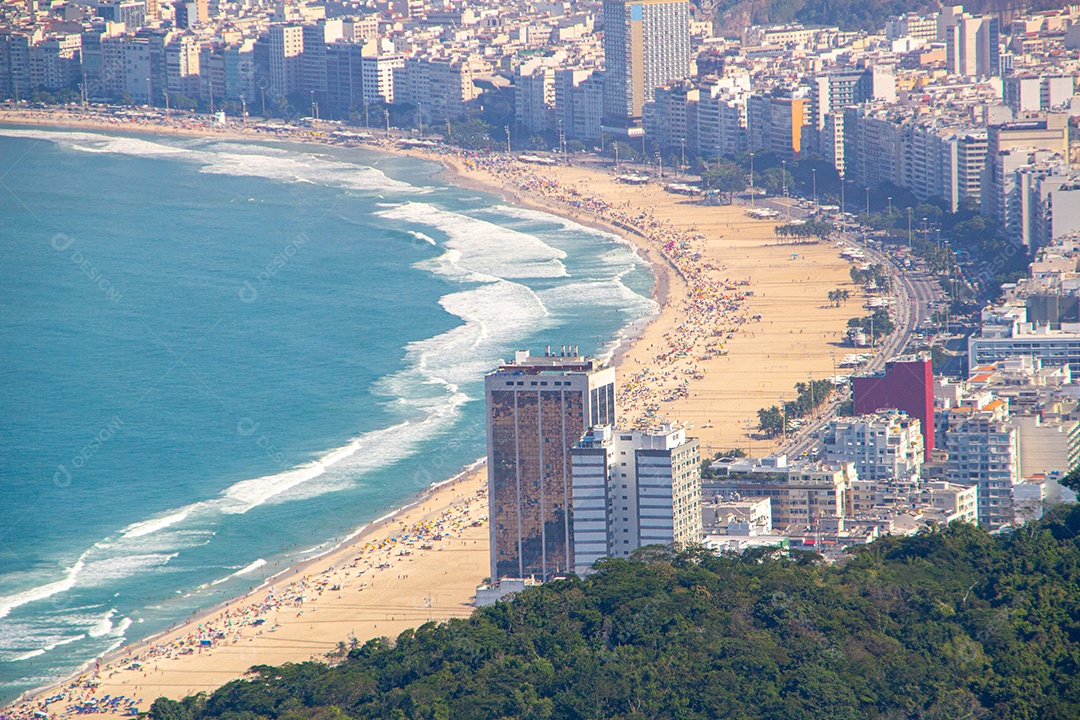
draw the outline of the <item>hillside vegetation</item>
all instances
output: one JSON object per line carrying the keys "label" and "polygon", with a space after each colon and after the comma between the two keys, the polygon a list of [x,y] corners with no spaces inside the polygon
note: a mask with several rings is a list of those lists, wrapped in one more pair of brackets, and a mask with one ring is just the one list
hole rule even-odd
{"label": "hillside vegetation", "polygon": [[[743,28],[750,25],[780,24],[797,22],[806,25],[838,26],[845,31],[865,30],[870,31],[881,30],[887,18],[911,12],[928,13],[938,10],[941,5],[934,0],[715,0],[702,0],[701,10],[704,16],[714,18],[719,34],[738,37]],[[1064,0],[971,0],[967,2],[953,2],[945,4],[963,4],[965,10],[974,14],[1022,12],[1064,7]]]}
{"label": "hillside vegetation", "polygon": [[966,524],[903,539],[887,537],[859,550],[848,562],[830,567],[813,555],[723,557],[645,549],[635,560],[611,560],[589,578],[553,582],[525,593],[515,601],[479,610],[469,619],[426,625],[390,641],[373,641],[344,653],[332,667],[316,663],[255,668],[252,677],[182,703],[159,699],[150,711],[154,720],[256,720],[260,718],[409,718],[421,719],[570,718],[794,720],[1014,718],[1027,720],[1076,719],[1080,710],[1080,507],[1066,506],[1009,537],[994,537]]}

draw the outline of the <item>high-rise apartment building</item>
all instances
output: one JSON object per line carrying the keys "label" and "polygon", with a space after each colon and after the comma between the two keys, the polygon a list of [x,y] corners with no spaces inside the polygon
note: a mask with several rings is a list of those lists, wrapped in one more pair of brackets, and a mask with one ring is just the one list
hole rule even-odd
{"label": "high-rise apartment building", "polygon": [[201,72],[200,63],[201,58],[199,38],[193,34],[185,34],[173,37],[165,46],[166,83],[169,92],[175,94],[182,94],[192,98],[198,98],[200,94],[200,76]]}
{"label": "high-rise apartment building", "polygon": [[102,37],[102,71],[103,89],[106,97],[122,99],[128,96],[133,103],[143,104],[148,102],[151,89],[151,77],[150,44],[145,38]]}
{"label": "high-rise apartment building", "polygon": [[555,98],[556,94],[555,77],[555,69],[548,67],[535,67],[526,72],[519,71],[515,79],[515,120],[518,126],[530,134],[542,133],[556,128],[555,115]]}
{"label": "high-rise apartment building", "polygon": [[494,582],[505,577],[548,579],[574,569],[574,548],[572,539],[573,495],[570,450],[591,426],[616,425],[615,371],[593,359],[572,354],[530,356],[526,350],[517,353],[514,361],[485,376],[491,546],[491,577]]}
{"label": "high-rise apartment building", "polygon": [[858,477],[853,463],[789,462],[784,454],[756,459],[739,459],[732,461],[719,461],[712,465],[715,477],[702,481],[702,492],[705,497],[740,497],[751,501],[767,497],[771,500],[774,527],[785,530],[791,525],[816,529],[828,522],[845,516],[848,490]]}
{"label": "high-rise apartment building", "polygon": [[649,545],[684,546],[702,541],[700,458],[698,440],[685,437],[685,430],[665,427],[652,431],[621,431],[608,426],[592,428],[572,450],[573,504],[572,529],[575,571],[582,575],[601,557],[626,557],[639,548]]}
{"label": "high-rise apartment building", "polygon": [[[332,114],[338,117],[346,117],[349,111],[360,108],[364,105],[363,84],[363,45],[356,42],[340,41],[326,44],[326,72],[327,84],[326,88],[327,114]],[[382,120],[378,117],[372,119],[369,115],[368,122]]]}
{"label": "high-rise apartment building", "polygon": [[1014,486],[1022,481],[1018,430],[1008,422],[1006,403],[996,400],[978,410],[965,407],[949,410],[949,424],[946,436],[949,456],[947,467],[948,481],[968,486],[978,486],[978,521],[993,532],[1014,521],[1013,498]]}
{"label": "high-rise apartment building", "polygon": [[1000,20],[995,16],[973,17],[965,13],[945,29],[946,55],[946,68],[949,73],[971,77],[983,77],[1000,74]]}
{"label": "high-rise apartment building", "polygon": [[303,25],[302,81],[303,89],[314,92],[316,100],[325,101],[327,90],[327,44],[336,42],[343,38],[343,19],[321,19],[315,23]]}
{"label": "high-rise apartment building", "polygon": [[365,103],[380,103],[393,104],[395,100],[395,71],[399,71],[405,68],[406,60],[405,55],[398,53],[390,53],[386,54],[375,51],[370,54],[365,53],[362,59],[362,85],[363,99]]}
{"label": "high-rise apartment building", "polygon": [[654,98],[654,88],[688,77],[690,69],[690,20],[689,3],[685,0],[605,0],[603,5],[605,73],[604,102],[604,125],[622,130],[640,126],[643,106]]}
{"label": "high-rise apartment building", "polygon": [[286,96],[302,89],[303,73],[303,57],[304,47],[303,26],[298,24],[271,25],[269,33],[269,54],[270,88],[271,94],[277,97]]}
{"label": "high-rise apartment building", "polygon": [[981,185],[981,211],[983,215],[993,217],[1002,225],[1007,226],[1010,214],[1010,204],[1015,186],[1015,172],[1019,167],[1029,164],[1034,153],[1057,154],[1068,160],[1068,127],[1067,116],[1050,114],[1046,120],[1015,122],[991,125],[987,129],[987,150]]}

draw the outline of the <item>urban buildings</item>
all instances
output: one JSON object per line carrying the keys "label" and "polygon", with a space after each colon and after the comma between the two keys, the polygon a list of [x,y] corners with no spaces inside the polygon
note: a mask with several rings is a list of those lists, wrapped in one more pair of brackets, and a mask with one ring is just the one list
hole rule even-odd
{"label": "urban buildings", "polygon": [[573,483],[573,535],[575,571],[583,575],[600,557],[626,557],[638,548],[650,545],[681,546],[699,543],[702,537],[702,524],[699,446],[697,440],[685,438],[685,430],[665,427],[650,431],[622,431],[607,425],[591,428],[571,451]]}
{"label": "urban buildings", "polygon": [[949,455],[947,469],[947,481],[961,485],[978,487],[978,521],[992,531],[1014,523],[1013,488],[1022,481],[1018,431],[1007,422],[1007,405],[999,400],[995,400],[978,410],[962,407],[950,411],[947,438]]}
{"label": "urban buildings", "polygon": [[778,455],[757,459],[742,459],[716,462],[710,467],[715,476],[702,480],[702,496],[708,498],[737,496],[746,499],[770,498],[774,528],[784,528],[794,525],[816,528],[827,527],[829,522],[845,517],[847,490],[858,477],[853,463],[789,462],[786,456]]}
{"label": "urban buildings", "polygon": [[[907,356],[895,358],[887,362],[883,373],[874,376],[852,377],[853,408],[856,415],[871,414],[883,409],[896,409],[904,412],[912,418],[918,420],[920,428],[932,428],[934,419],[934,385],[930,357]],[[926,432],[924,436],[924,457],[928,458],[934,447],[934,433]]]}
{"label": "urban buildings", "polygon": [[274,97],[286,96],[303,89],[304,26],[299,24],[272,25],[269,32],[269,73],[270,91]]}
{"label": "urban buildings", "polygon": [[872,414],[831,420],[821,432],[822,459],[828,463],[854,462],[860,480],[878,480],[919,476],[924,458],[924,445],[920,422],[916,419],[895,411],[885,411]]}
{"label": "urban buildings", "polygon": [[541,581],[574,570],[573,503],[574,495],[570,451],[590,427],[616,424],[614,369],[574,353],[554,355],[531,356],[526,352],[518,352],[513,363],[505,364],[485,378],[491,542],[491,579],[535,577]]}
{"label": "urban buildings", "polygon": [[644,104],[653,100],[655,88],[688,76],[690,68],[689,3],[685,0],[605,0],[603,4],[605,76],[603,113],[605,125],[623,133],[640,126]]}

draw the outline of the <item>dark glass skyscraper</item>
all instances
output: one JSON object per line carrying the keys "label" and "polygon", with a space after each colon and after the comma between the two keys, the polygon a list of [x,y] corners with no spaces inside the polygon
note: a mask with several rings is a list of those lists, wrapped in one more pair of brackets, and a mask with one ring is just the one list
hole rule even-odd
{"label": "dark glass skyscraper", "polygon": [[491,546],[491,580],[507,577],[547,579],[571,571],[574,565],[572,537],[572,487],[570,450],[590,426],[616,423],[614,369],[577,354],[532,356],[519,351],[514,363],[505,365],[486,377],[487,437]]}

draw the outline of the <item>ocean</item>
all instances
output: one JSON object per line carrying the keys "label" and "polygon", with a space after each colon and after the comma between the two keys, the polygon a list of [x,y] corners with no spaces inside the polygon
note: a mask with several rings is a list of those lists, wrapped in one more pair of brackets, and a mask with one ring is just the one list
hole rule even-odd
{"label": "ocean", "polygon": [[452,476],[484,454],[483,375],[518,349],[576,345],[586,354],[608,354],[630,327],[657,310],[649,296],[653,277],[646,263],[614,236],[448,183],[438,163],[356,149],[309,145],[0,127],[0,701],[61,678],[110,649],[164,630],[200,610],[246,591],[274,573],[326,550],[356,528],[398,506],[432,483]]}

